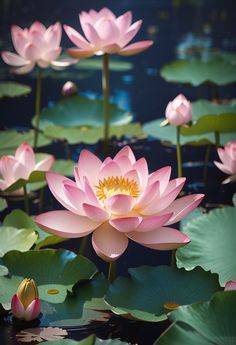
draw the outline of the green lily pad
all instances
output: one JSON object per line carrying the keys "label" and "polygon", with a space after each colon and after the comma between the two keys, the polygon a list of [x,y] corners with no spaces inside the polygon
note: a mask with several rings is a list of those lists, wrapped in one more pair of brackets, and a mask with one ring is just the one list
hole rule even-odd
{"label": "green lily pad", "polygon": [[[104,132],[102,127],[98,128],[80,127],[82,128],[67,128],[59,126],[51,126],[44,129],[44,134],[52,139],[67,140],[71,144],[76,144],[81,142],[89,144],[94,144],[103,139]],[[120,138],[125,135],[127,136],[140,138],[144,137],[141,125],[138,123],[130,123],[130,124],[115,126],[110,127],[110,138],[113,137]]]}
{"label": "green lily pad", "polygon": [[228,62],[223,59],[219,59],[211,60],[206,62],[199,59],[193,59],[189,60],[177,60],[169,63],[165,65],[161,68],[160,74],[166,81],[171,82],[184,83],[188,83],[194,86],[198,86],[202,84],[207,82],[211,82],[217,85],[225,85],[236,81],[236,69],[232,64]]}
{"label": "green lily pad", "polygon": [[[22,253],[18,251],[12,251],[7,253],[4,257],[0,259],[0,264],[7,267],[11,276],[2,280],[3,277],[0,277],[0,297],[8,287],[13,285],[16,291],[17,287],[14,280],[11,278],[24,277],[33,278],[38,286],[40,295],[40,299],[54,303],[60,303],[65,300],[68,290],[71,291],[74,284],[85,279],[91,278],[96,273],[96,267],[91,261],[84,257],[75,254],[70,251],[61,249],[57,250],[49,249],[37,251],[30,251]],[[50,293],[51,289],[55,293]]]}
{"label": "green lily pad", "polygon": [[232,65],[236,65],[236,53],[230,52],[226,52],[222,53],[221,51],[221,57],[226,61],[232,64]]}
{"label": "green lily pad", "polygon": [[[102,70],[102,59],[100,58],[89,58],[91,59],[87,59],[81,60],[77,63],[79,64],[74,65],[74,67],[79,69],[86,70],[90,70],[88,71],[95,70]],[[125,72],[130,70],[133,69],[133,65],[131,62],[123,61],[117,61],[111,60],[109,63],[109,70],[115,72]]]}
{"label": "green lily pad", "polygon": [[153,344],[156,345],[174,345],[178,344],[185,345],[216,345],[216,343],[211,342],[211,341],[200,334],[192,327],[186,323],[177,321],[170,326],[163,335],[162,334],[158,340]]}
{"label": "green lily pad", "polygon": [[127,345],[129,344],[118,339],[109,339],[105,340],[98,338],[94,335],[92,335],[80,341],[77,341],[69,339],[64,339],[53,341],[48,341],[44,342],[44,345],[101,345]]}
{"label": "green lily pad", "polygon": [[180,229],[183,230],[186,225],[190,222],[199,217],[203,215],[202,209],[199,207],[197,207],[197,208],[185,217],[180,221]]}
{"label": "green lily pad", "polygon": [[[236,314],[236,291],[229,291],[227,292],[219,292],[215,294],[209,302],[201,303],[196,303],[190,306],[182,307],[170,314],[170,319],[175,322],[171,328],[166,332],[163,335],[154,345],[169,345],[180,344],[187,345],[191,344],[198,345],[198,344],[205,345],[230,345],[236,343],[236,330],[235,326]],[[196,337],[194,341],[194,336]]]}
{"label": "green lily pad", "polygon": [[[14,154],[17,148],[20,144],[24,142],[28,142],[29,144],[33,145],[34,136],[34,132],[35,131],[31,130],[27,132],[18,132],[15,130],[3,130],[5,131],[0,131],[0,156],[5,155]],[[40,134],[39,136],[38,147],[40,147],[48,145],[51,143],[51,139],[46,138],[44,135]]]}
{"label": "green lily pad", "polygon": [[6,226],[14,227],[19,229],[22,228],[34,230],[38,235],[36,242],[35,250],[38,250],[44,247],[60,243],[69,240],[55,235],[51,235],[44,231],[40,229],[30,216],[29,216],[23,211],[19,209],[16,209],[6,216],[3,222],[3,225]]}
{"label": "green lily pad", "polygon": [[26,95],[30,93],[31,91],[31,87],[19,83],[13,82],[0,82],[0,98],[7,97],[8,97],[12,98]]}
{"label": "green lily pad", "polygon": [[[53,108],[44,108],[40,115],[40,128],[43,129],[50,126],[55,125],[64,127],[68,128],[88,126],[86,127],[99,127],[103,126],[103,100],[91,100],[87,98],[83,98],[79,96],[73,96],[60,100]],[[132,115],[124,110],[120,109],[114,104],[110,104],[110,119],[111,125],[120,125],[129,123],[132,119]],[[35,116],[32,121],[33,125],[35,122]]]}
{"label": "green lily pad", "polygon": [[4,276],[8,274],[8,269],[4,266],[0,265],[0,276]]}
{"label": "green lily pad", "polygon": [[82,281],[77,283],[73,288],[71,293],[67,294],[66,299],[60,303],[54,304],[46,302],[42,302],[42,310],[43,316],[41,320],[41,324],[60,327],[75,327],[85,325],[92,321],[106,321],[110,318],[110,314],[108,314],[108,308],[103,299],[108,287],[108,280],[101,274],[97,274],[91,279]]}
{"label": "green lily pad", "polygon": [[236,280],[236,268],[235,264],[236,260],[236,238],[235,234],[236,212],[236,207],[224,207],[226,208],[216,209],[207,214],[197,218],[190,222],[183,228],[183,232],[191,238],[191,242],[187,246],[177,250],[176,259],[177,257],[177,265],[180,269],[183,267],[188,270],[192,270],[194,267],[201,266],[204,270],[219,274],[219,280],[222,287],[228,280]]}
{"label": "green lily pad", "polygon": [[[155,138],[165,142],[169,142],[176,145],[176,129],[174,126],[170,126],[162,127],[160,126],[164,119],[162,118],[157,120],[151,121],[145,124],[143,128],[144,132],[149,135]],[[205,134],[191,135],[182,135],[181,133],[180,139],[181,145],[190,145],[197,146],[206,145],[210,143],[215,144],[215,137],[214,133],[203,133]],[[236,132],[232,132],[228,133],[220,133],[220,139],[221,145],[224,145],[231,141],[235,140]]]}
{"label": "green lily pad", "polygon": [[57,159],[54,164],[51,170],[57,173],[63,174],[65,176],[73,177],[74,175],[74,168],[76,164],[76,162],[72,160]]}
{"label": "green lily pad", "polygon": [[0,212],[7,208],[8,204],[7,206],[7,202],[5,198],[0,197]]}
{"label": "green lily pad", "polygon": [[111,306],[113,311],[119,314],[131,314],[133,317],[147,321],[161,321],[167,318],[166,314],[170,311],[163,306],[166,304],[186,305],[201,300],[207,300],[215,292],[220,288],[217,280],[217,276],[205,272],[199,268],[191,272],[188,272],[167,266],[150,267],[148,266],[141,266],[141,267],[129,269],[130,277],[128,278],[119,277],[111,284],[104,300]]}
{"label": "green lily pad", "polygon": [[38,236],[34,230],[21,228],[22,229],[15,228],[13,227],[3,226],[1,227],[0,228],[0,257],[1,257],[6,253],[12,250],[26,251],[30,249],[36,241]]}

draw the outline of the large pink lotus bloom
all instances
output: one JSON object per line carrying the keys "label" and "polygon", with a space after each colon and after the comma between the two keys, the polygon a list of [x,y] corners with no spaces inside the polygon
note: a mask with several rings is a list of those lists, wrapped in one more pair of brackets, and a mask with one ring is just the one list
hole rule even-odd
{"label": "large pink lotus bloom", "polygon": [[166,108],[165,115],[168,121],[171,126],[177,126],[184,125],[188,123],[192,120],[192,112],[190,100],[189,102],[184,95],[180,94],[174,99],[174,100],[169,102]]}
{"label": "large pink lotus bloom", "polygon": [[91,10],[88,12],[80,12],[79,17],[81,26],[86,38],[85,38],[70,26],[64,25],[64,28],[69,38],[78,48],[72,48],[68,49],[68,53],[72,56],[78,58],[85,58],[94,55],[103,55],[104,53],[113,54],[117,54],[126,56],[138,54],[152,45],[153,41],[149,40],[141,41],[127,45],[132,40],[139,30],[142,24],[142,20],[137,21],[131,25],[132,19],[132,14],[130,10],[117,18],[108,8],[103,8],[98,12]]}
{"label": "large pink lotus bloom", "polygon": [[11,307],[12,313],[16,318],[27,321],[31,321],[35,319],[39,316],[41,310],[41,306],[38,294],[38,289],[33,279],[24,279],[19,286],[17,290],[17,292],[13,297],[11,301]]}
{"label": "large pink lotus bloom", "polygon": [[46,28],[41,22],[34,22],[29,29],[27,28],[23,29],[15,25],[12,26],[11,31],[12,40],[17,54],[7,51],[2,52],[2,58],[6,64],[17,67],[13,69],[13,72],[17,74],[22,74],[29,73],[33,69],[36,64],[42,68],[46,68],[50,66],[55,69],[65,68],[76,61],[71,59],[66,59],[59,61],[57,59],[61,53],[62,48],[60,46],[62,31],[60,22],[58,22]]}
{"label": "large pink lotus bloom", "polygon": [[135,157],[131,149],[126,145],[112,160],[109,156],[103,162],[93,154],[86,150],[82,151],[79,158],[78,165],[75,169],[75,182],[61,175],[51,172],[46,174],[48,184],[51,191],[55,197],[67,210],[47,212],[37,216],[35,220],[40,227],[49,232],[66,238],[83,237],[93,232],[92,241],[93,248],[100,257],[107,261],[113,261],[120,257],[128,247],[128,238],[148,248],[163,250],[171,250],[187,244],[190,240],[185,234],[168,226],[177,222],[193,210],[203,198],[202,194],[185,196],[175,200],[185,182],[185,178],[179,178],[170,180],[171,167],[165,167],[149,174],[146,160],[142,158],[136,161]]}
{"label": "large pink lotus bloom", "polygon": [[224,148],[218,148],[217,150],[220,160],[221,158],[222,163],[215,161],[214,162],[215,165],[222,171],[227,174],[231,176],[226,179],[221,183],[226,184],[230,182],[236,181],[236,141],[232,141],[228,143],[227,143]]}
{"label": "large pink lotus bloom", "polygon": [[36,163],[35,155],[31,146],[27,143],[22,143],[17,149],[14,156],[10,155],[6,156],[2,156],[0,160],[0,190],[4,191],[6,189],[18,180],[23,179],[28,180],[28,179],[33,171],[48,171],[51,167],[55,160],[53,156],[50,156]]}

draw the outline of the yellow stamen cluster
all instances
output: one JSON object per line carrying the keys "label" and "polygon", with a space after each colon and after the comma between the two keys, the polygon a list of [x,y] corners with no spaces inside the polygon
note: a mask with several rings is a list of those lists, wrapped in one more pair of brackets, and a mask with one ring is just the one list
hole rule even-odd
{"label": "yellow stamen cluster", "polygon": [[133,179],[131,180],[127,178],[115,176],[112,176],[99,181],[98,185],[94,187],[98,190],[97,191],[96,194],[99,200],[104,201],[105,199],[114,195],[121,194],[129,195],[135,198],[137,198],[139,194],[139,190],[137,182]]}

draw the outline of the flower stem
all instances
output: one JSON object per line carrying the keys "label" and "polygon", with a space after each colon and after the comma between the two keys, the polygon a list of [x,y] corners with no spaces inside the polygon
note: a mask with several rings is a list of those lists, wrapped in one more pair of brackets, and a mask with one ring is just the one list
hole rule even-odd
{"label": "flower stem", "polygon": [[177,161],[178,173],[178,177],[181,177],[182,175],[182,163],[181,152],[180,135],[180,130],[181,126],[177,126],[176,128],[177,140],[176,152],[177,156]]}
{"label": "flower stem", "polygon": [[25,211],[29,216],[29,201],[27,192],[27,188],[25,184],[23,188],[24,190],[24,205]]}
{"label": "flower stem", "polygon": [[84,236],[86,237],[83,237],[80,244],[79,253],[80,255],[84,255],[84,252],[86,248],[88,237],[89,236]]}
{"label": "flower stem", "polygon": [[43,209],[44,193],[45,189],[43,186],[40,190],[39,195],[39,200],[38,209],[39,213],[41,213]]}
{"label": "flower stem", "polygon": [[220,133],[217,131],[214,132],[215,138],[215,145],[218,147],[220,147]]}
{"label": "flower stem", "polygon": [[42,82],[42,70],[39,66],[38,69],[38,70],[36,82],[36,90],[35,109],[35,114],[36,118],[35,122],[34,141],[34,145],[33,145],[35,150],[37,149],[38,141],[39,128],[40,118],[40,110],[41,100]]}
{"label": "flower stem", "polygon": [[102,77],[103,98],[103,110],[104,130],[104,153],[105,157],[108,154],[109,150],[109,136],[110,120],[110,116],[109,95],[110,91],[109,72],[109,54],[104,54],[102,57],[103,66]]}
{"label": "flower stem", "polygon": [[117,265],[116,261],[111,261],[113,262],[109,262],[108,280],[111,284],[115,278],[116,274],[116,271]]}

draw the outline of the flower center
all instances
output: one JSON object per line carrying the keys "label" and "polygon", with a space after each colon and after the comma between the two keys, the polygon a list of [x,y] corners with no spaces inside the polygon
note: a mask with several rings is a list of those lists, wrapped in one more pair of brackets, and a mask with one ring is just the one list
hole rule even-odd
{"label": "flower center", "polygon": [[135,198],[137,198],[139,194],[139,190],[137,182],[133,179],[131,180],[127,178],[115,176],[112,176],[99,181],[98,185],[94,187],[97,189],[96,194],[99,200],[103,201],[107,198],[118,194],[122,194],[129,195]]}

